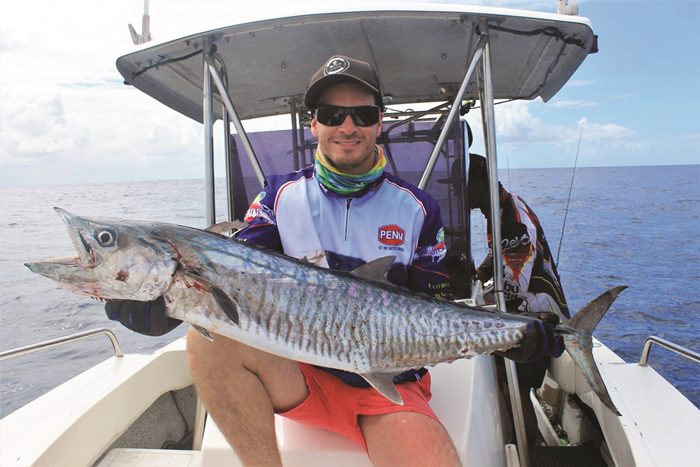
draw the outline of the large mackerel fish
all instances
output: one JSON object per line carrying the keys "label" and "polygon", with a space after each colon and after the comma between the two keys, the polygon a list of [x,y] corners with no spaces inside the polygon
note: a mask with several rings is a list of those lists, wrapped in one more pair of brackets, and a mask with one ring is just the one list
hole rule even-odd
{"label": "large mackerel fish", "polygon": [[[55,208],[66,224],[79,256],[71,258],[56,258],[25,264],[30,270],[57,281],[78,293],[104,300],[130,300],[149,301],[164,295],[167,315],[190,323],[204,333],[214,332],[284,358],[358,373],[383,395],[399,405],[402,401],[391,380],[395,375],[408,369],[519,347],[530,318],[485,310],[417,294],[389,284],[383,277],[394,257],[378,258],[349,273],[330,270],[247,244],[214,232],[165,223],[91,219],[74,216],[62,209]],[[619,415],[609,395],[592,355],[592,331],[624,287],[615,287],[594,299],[565,324],[554,331],[563,336],[565,346],[595,393],[610,410]]]}

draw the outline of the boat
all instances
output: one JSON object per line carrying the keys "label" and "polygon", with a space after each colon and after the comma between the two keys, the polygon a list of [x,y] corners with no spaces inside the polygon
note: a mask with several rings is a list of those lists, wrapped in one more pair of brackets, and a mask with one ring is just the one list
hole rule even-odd
{"label": "boat", "polygon": [[[389,170],[431,193],[440,202],[452,262],[451,271],[459,300],[481,305],[484,292],[472,282],[469,213],[465,211],[463,170],[469,155],[469,128],[463,115],[473,110],[481,113],[488,166],[498,167],[494,106],[506,100],[552,99],[589,55],[597,52],[597,38],[589,20],[579,16],[443,3],[398,6],[377,2],[370,7],[324,10],[320,7],[288,16],[224,25],[153,45],[131,30],[137,49],[117,59],[117,68],[127,84],[203,125],[206,220],[215,225],[215,157],[225,158],[228,220],[240,219],[260,187],[265,175],[299,169],[312,161],[314,144],[308,129],[310,116],[301,102],[311,73],[330,56],[339,52],[371,62],[377,68],[386,97],[387,112],[380,143],[385,147]],[[465,466],[573,465],[638,466],[694,465],[697,461],[693,442],[700,430],[700,411],[646,362],[652,345],[661,346],[698,362],[698,353],[650,335],[639,362],[627,363],[595,338],[594,356],[620,417],[599,401],[566,353],[553,361],[541,389],[530,392],[530,401],[520,401],[513,365],[499,366],[491,355],[432,366],[433,394],[431,405],[446,427]],[[152,354],[124,354],[110,329],[99,329],[1,353],[0,361],[102,334],[111,338],[114,355],[0,420],[0,464],[4,466],[211,466],[242,465],[196,396],[182,337]],[[283,463],[288,466],[371,465],[363,450],[337,435],[277,417],[275,423]],[[287,115],[288,129],[246,132],[248,122]],[[523,426],[522,403],[533,403],[540,433],[537,440],[528,438]],[[499,233],[493,231],[495,264],[501,264]],[[214,138],[222,140],[221,154],[215,154]],[[504,309],[502,294],[497,294],[496,308]]]}

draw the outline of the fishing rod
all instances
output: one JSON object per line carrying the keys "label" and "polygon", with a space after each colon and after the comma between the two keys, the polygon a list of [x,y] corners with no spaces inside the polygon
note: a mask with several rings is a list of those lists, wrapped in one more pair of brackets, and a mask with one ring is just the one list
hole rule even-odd
{"label": "fishing rod", "polygon": [[508,191],[511,191],[512,189],[511,179],[510,174],[509,153],[507,152],[506,152],[507,169],[508,181]]}
{"label": "fishing rod", "polygon": [[557,253],[555,262],[555,266],[558,266],[559,262],[559,258],[565,230],[568,214],[572,191],[575,175],[580,148],[581,144],[582,134],[584,124],[582,121],[581,125],[577,148],[575,158],[572,174],[567,200],[564,217],[559,244],[557,249]]}

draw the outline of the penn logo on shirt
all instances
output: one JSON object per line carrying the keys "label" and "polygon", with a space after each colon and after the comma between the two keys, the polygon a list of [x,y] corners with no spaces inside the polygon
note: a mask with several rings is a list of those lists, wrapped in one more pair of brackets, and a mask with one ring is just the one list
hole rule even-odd
{"label": "penn logo on shirt", "polygon": [[394,224],[390,225],[386,225],[379,227],[378,232],[378,241],[384,245],[391,246],[399,246],[404,244],[405,240],[405,230],[397,225]]}

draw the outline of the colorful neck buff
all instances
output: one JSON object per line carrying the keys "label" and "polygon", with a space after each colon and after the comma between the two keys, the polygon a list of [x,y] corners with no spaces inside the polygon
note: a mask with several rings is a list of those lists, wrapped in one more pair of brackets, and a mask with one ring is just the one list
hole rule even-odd
{"label": "colorful neck buff", "polygon": [[375,154],[377,155],[376,161],[373,167],[367,172],[363,174],[357,175],[343,173],[339,171],[331,165],[325,155],[324,156],[318,148],[315,155],[314,170],[315,175],[323,186],[336,193],[342,195],[350,195],[361,191],[380,178],[386,165],[386,159],[381,147],[376,146]]}

